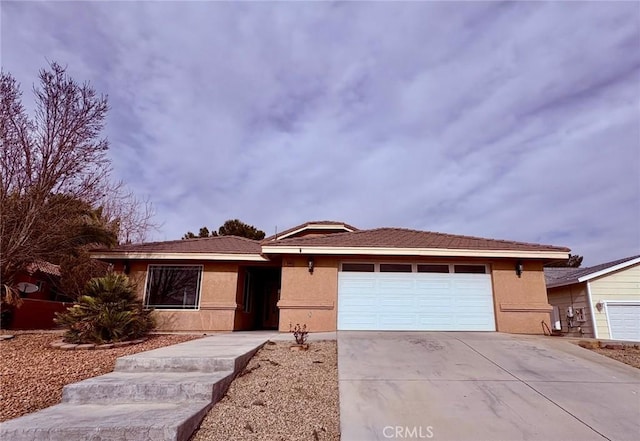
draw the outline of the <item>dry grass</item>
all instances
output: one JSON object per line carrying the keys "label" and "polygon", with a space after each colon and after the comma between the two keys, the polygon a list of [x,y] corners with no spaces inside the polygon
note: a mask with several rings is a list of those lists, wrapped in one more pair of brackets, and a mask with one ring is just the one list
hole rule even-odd
{"label": "dry grass", "polygon": [[201,337],[198,335],[153,335],[145,342],[130,346],[104,350],[96,350],[66,351],[49,347],[50,343],[61,338],[61,332],[46,332],[40,333],[15,331],[10,333],[16,336],[10,340],[0,341],[0,422],[42,409],[60,402],[63,386],[113,371],[115,364],[115,360],[119,357],[179,343]]}

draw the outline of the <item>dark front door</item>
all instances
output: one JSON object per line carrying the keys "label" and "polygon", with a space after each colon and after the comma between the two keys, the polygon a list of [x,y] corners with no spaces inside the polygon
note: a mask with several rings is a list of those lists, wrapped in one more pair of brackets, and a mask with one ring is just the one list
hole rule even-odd
{"label": "dark front door", "polygon": [[277,329],[279,322],[279,313],[277,303],[279,299],[281,276],[281,268],[264,268],[252,267],[247,269],[248,276],[246,280],[248,292],[247,294],[251,296],[251,303],[255,309],[253,319],[253,329]]}

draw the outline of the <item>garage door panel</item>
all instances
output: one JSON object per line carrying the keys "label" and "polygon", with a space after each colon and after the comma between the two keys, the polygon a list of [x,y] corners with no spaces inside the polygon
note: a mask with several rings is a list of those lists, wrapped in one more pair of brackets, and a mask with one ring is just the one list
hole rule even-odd
{"label": "garage door panel", "polygon": [[380,316],[379,323],[383,325],[389,327],[386,329],[393,329],[394,325],[407,326],[411,326],[415,325],[416,321],[416,315],[412,313],[407,313],[405,314],[401,313],[390,315],[381,314]]}
{"label": "garage door panel", "polygon": [[355,280],[346,280],[344,283],[344,288],[354,292],[360,292],[367,293],[372,291],[376,289],[376,281],[368,280],[364,280],[359,279]]}
{"label": "garage door panel", "polygon": [[415,284],[413,280],[409,280],[382,279],[378,281],[378,289],[381,290],[406,291],[411,291],[415,288]]}
{"label": "garage door panel", "polygon": [[426,314],[421,316],[417,319],[417,323],[423,326],[431,326],[438,325],[443,328],[451,325],[452,323],[450,317],[446,317],[441,315],[431,314]]}
{"label": "garage door panel", "polygon": [[449,289],[451,285],[451,281],[447,280],[421,280],[419,279],[415,281],[415,285],[417,289],[428,290],[436,290]]}
{"label": "garage door panel", "polygon": [[640,341],[640,304],[607,304],[607,313],[612,339],[627,340]]}
{"label": "garage door panel", "polygon": [[338,312],[338,329],[347,330],[442,330],[495,331],[493,307],[492,290],[490,276],[485,274],[397,273],[351,273],[339,272]]}
{"label": "garage door panel", "polygon": [[342,328],[345,330],[359,330],[366,327],[376,326],[378,321],[377,316],[374,314],[366,315],[368,314],[345,314],[345,322],[349,324],[349,327]]}
{"label": "garage door panel", "polygon": [[415,300],[413,296],[407,295],[390,295],[388,296],[380,296],[378,302],[379,305],[386,308],[387,307],[393,308],[394,310],[400,308],[400,309],[413,308],[415,305]]}

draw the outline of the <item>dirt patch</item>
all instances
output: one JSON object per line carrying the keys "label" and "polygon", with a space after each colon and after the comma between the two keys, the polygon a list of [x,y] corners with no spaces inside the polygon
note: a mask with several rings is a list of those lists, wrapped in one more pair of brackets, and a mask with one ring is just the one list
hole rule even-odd
{"label": "dirt patch", "polygon": [[335,341],[311,342],[308,351],[291,351],[289,342],[268,343],[254,356],[245,369],[232,383],[225,397],[212,408],[190,441],[265,440],[339,440],[339,408],[337,362],[337,347]]}
{"label": "dirt patch", "polygon": [[590,349],[600,354],[624,363],[634,367],[640,369],[640,348],[630,347],[625,347],[622,349],[616,349],[598,348]]}
{"label": "dirt patch", "polygon": [[11,331],[13,339],[0,341],[0,418],[0,422],[27,414],[60,403],[63,386],[113,371],[116,358],[179,343],[201,337],[200,335],[152,335],[145,341],[139,344],[117,348],[100,350],[64,351],[50,347],[50,343],[61,338],[61,332],[50,332],[42,333]]}

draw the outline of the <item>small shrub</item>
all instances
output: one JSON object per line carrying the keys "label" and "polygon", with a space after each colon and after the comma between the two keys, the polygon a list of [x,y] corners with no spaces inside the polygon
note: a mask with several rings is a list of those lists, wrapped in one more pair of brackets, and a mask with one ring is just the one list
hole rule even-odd
{"label": "small shrub", "polygon": [[151,315],[151,310],[145,310],[135,293],[135,287],[131,282],[128,277],[122,274],[111,273],[106,276],[92,279],[88,282],[84,290],[84,294],[78,300],[76,304],[65,312],[56,314],[56,323],[67,328],[64,340],[73,343],[94,343],[98,344],[136,339],[145,336],[154,328],[155,323]]}
{"label": "small shrub", "polygon": [[300,324],[296,324],[294,328],[290,323],[290,332],[292,332],[294,336],[296,343],[296,344],[301,345],[305,344],[306,341],[308,336],[308,332],[306,324],[304,324],[301,328]]}

